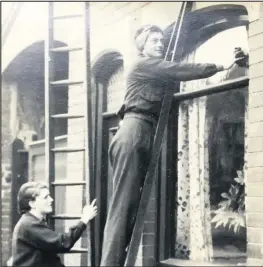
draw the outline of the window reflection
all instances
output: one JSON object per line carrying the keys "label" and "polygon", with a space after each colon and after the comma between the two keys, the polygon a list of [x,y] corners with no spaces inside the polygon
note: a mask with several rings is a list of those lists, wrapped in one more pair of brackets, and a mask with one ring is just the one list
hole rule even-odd
{"label": "window reflection", "polygon": [[[243,175],[246,120],[247,88],[240,89],[182,102],[179,109],[178,159],[177,214],[175,257],[180,258],[185,258],[198,261],[217,261],[229,263],[243,263],[246,258],[246,233],[244,209],[244,186]],[[201,45],[187,58],[187,62],[212,62],[218,64],[229,65],[234,61],[234,47],[248,48],[246,26],[240,26],[219,33]],[[247,75],[247,69],[234,66],[231,70],[218,73],[211,78],[195,81],[185,82],[182,87],[182,91],[196,90],[210,84],[216,84],[228,80]]]}

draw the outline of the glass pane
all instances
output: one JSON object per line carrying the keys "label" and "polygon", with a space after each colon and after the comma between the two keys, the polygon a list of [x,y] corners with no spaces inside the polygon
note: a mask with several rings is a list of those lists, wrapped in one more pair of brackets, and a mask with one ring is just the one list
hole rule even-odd
{"label": "glass pane", "polygon": [[124,72],[123,67],[120,67],[110,78],[108,83],[107,92],[107,111],[110,112],[114,112],[119,109],[123,102],[124,97],[125,93],[125,87]]}
{"label": "glass pane", "polygon": [[245,212],[244,201],[244,178],[243,174],[244,158],[245,113],[247,97],[247,88],[216,95],[207,99],[206,116],[209,125],[208,136],[209,172],[210,194],[210,201],[212,225],[213,257],[218,260],[225,258],[230,258],[235,259],[239,262],[245,261],[246,243]]}
{"label": "glass pane", "polygon": [[[178,136],[178,146],[177,193],[176,200],[177,204],[175,248],[174,257],[188,259],[195,261],[206,261],[232,263],[243,263],[246,259],[246,237],[243,171],[246,123],[247,87],[226,92],[182,102],[179,109]],[[234,47],[247,48],[247,33],[245,27],[237,27],[220,33],[216,35],[201,46],[188,58],[188,62],[211,62],[226,65],[230,65],[234,57]],[[182,91],[196,90],[210,84],[217,84],[227,80],[247,75],[247,69],[235,66],[230,70],[219,73],[210,78],[196,81],[185,82],[182,87]]]}

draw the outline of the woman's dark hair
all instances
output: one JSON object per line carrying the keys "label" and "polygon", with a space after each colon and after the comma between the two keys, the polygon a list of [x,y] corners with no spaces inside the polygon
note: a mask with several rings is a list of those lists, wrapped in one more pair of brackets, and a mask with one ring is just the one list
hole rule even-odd
{"label": "woman's dark hair", "polygon": [[48,190],[48,186],[42,183],[38,182],[28,182],[24,184],[23,184],[20,189],[18,193],[17,200],[17,206],[18,212],[19,214],[23,214],[31,210],[31,208],[29,204],[29,202],[35,200],[35,199],[39,194],[41,189],[47,188]]}

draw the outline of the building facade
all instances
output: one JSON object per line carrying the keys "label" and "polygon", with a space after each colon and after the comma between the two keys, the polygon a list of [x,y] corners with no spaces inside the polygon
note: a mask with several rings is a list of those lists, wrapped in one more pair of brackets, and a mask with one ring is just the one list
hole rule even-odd
{"label": "building facade", "polygon": [[[209,79],[181,83],[180,91],[193,91],[248,76],[248,83],[234,90],[183,102],[173,107],[158,171],[158,177],[149,202],[136,265],[149,265],[165,263],[174,266],[189,265],[189,261],[200,263],[208,262],[237,264],[246,262],[248,266],[263,266],[263,209],[261,203],[263,199],[262,157],[263,151],[262,123],[263,41],[263,6],[261,2],[192,2],[183,25],[175,59],[186,62],[211,62],[228,65],[233,59],[234,47],[241,46],[249,52],[249,70],[236,66],[228,72],[222,72]],[[44,130],[44,42],[47,33],[48,3],[24,2],[2,49],[2,265],[10,255],[10,242],[13,226],[18,217],[15,211],[15,195],[20,185],[27,180],[43,180],[45,135]],[[108,165],[107,151],[110,141],[117,129],[119,121],[116,112],[122,103],[125,91],[125,75],[136,56],[133,40],[133,35],[138,27],[145,24],[156,24],[164,29],[166,48],[171,38],[173,25],[178,20],[181,2],[92,2],[90,11],[92,88],[98,97],[93,107],[95,119],[101,117],[101,128],[94,118],[97,131],[94,140],[96,147],[96,195],[101,213],[96,220],[96,258],[100,258],[100,248],[107,207],[111,192],[111,171]],[[85,111],[85,89],[77,84],[55,91],[54,97],[56,105],[55,113],[80,113]],[[68,121],[62,120],[54,122],[56,146],[84,146],[84,124],[82,119]],[[84,156],[81,152],[56,155],[56,179],[82,179],[84,171]],[[80,80],[85,69],[80,68],[83,57],[78,51],[56,55],[55,79]],[[55,25],[55,42],[57,46],[79,46],[83,39],[84,25],[76,19],[68,21],[57,21]],[[83,187],[59,188],[55,191],[55,213],[80,213],[83,199]],[[56,2],[55,14],[76,14],[82,11],[81,3]],[[64,262],[69,266],[82,263],[80,254],[64,255]],[[59,222],[55,225],[58,230],[69,227],[72,222]],[[220,211],[222,205],[228,205],[229,213]],[[84,237],[76,246],[86,246]]]}

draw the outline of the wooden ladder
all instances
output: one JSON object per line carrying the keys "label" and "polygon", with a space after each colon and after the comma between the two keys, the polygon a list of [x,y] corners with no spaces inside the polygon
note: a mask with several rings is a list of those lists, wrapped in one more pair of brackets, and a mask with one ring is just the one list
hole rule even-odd
{"label": "wooden ladder", "polygon": [[[94,196],[93,179],[93,159],[92,128],[91,79],[90,56],[90,6],[89,2],[81,2],[78,4],[83,4],[83,12],[80,14],[74,14],[59,16],[54,15],[54,2],[48,2],[48,32],[45,44],[45,141],[45,169],[46,181],[49,181],[51,195],[54,199],[53,206],[54,211],[56,199],[55,192],[55,187],[70,187],[79,185],[85,187],[85,198],[84,202],[89,203]],[[71,120],[78,119],[83,118],[85,122],[84,141],[85,145],[82,147],[65,147],[55,148],[54,135],[54,120],[64,119]],[[85,113],[81,114],[54,114],[54,90],[63,90],[73,85],[79,85],[86,89],[84,102],[86,102]],[[69,179],[59,181],[55,179],[55,153],[71,153],[73,152],[80,152],[84,153],[84,168],[85,176],[83,180]],[[83,52],[83,65],[78,66],[84,70],[84,77],[80,80],[54,80],[55,55],[58,53],[70,53],[79,50]],[[54,23],[59,20],[61,21],[76,20],[84,25],[84,42],[78,47],[63,46],[59,47],[55,46],[54,37]],[[84,261],[89,266],[94,266],[95,257],[94,256],[94,222],[92,222],[88,228],[87,242],[88,246],[75,249],[71,249],[70,253],[85,253],[87,256]],[[53,214],[51,224],[54,229],[55,220],[70,220],[79,219],[82,214]]]}

